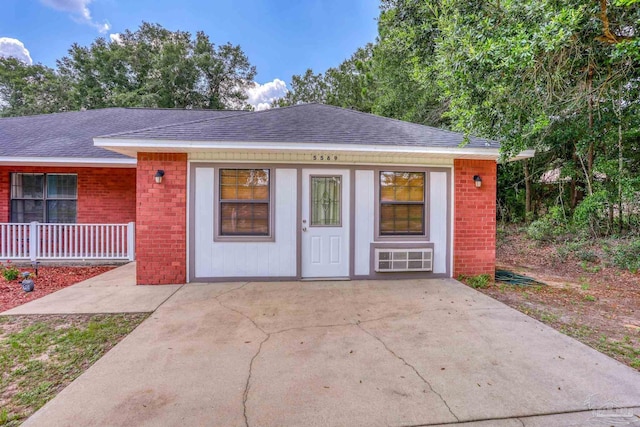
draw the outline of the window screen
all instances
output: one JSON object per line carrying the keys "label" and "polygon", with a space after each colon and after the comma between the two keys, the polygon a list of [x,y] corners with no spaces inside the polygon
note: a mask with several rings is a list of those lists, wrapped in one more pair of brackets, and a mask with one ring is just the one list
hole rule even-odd
{"label": "window screen", "polygon": [[421,172],[392,172],[382,171],[380,175],[380,222],[379,227],[380,235],[423,235],[425,231],[425,174]]}
{"label": "window screen", "polygon": [[11,222],[24,223],[35,221],[49,223],[75,223],[77,218],[77,174],[48,174],[26,173],[12,173],[11,178]]}
{"label": "window screen", "polygon": [[220,219],[220,235],[227,236],[269,236],[270,212],[270,186],[268,169],[220,169],[220,195],[219,199]]}

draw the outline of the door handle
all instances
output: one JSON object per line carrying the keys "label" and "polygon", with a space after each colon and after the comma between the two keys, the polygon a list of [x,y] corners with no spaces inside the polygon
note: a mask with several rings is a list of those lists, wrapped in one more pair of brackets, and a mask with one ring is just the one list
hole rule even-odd
{"label": "door handle", "polygon": [[307,227],[305,226],[303,226],[302,229],[303,232],[306,232],[307,231]]}

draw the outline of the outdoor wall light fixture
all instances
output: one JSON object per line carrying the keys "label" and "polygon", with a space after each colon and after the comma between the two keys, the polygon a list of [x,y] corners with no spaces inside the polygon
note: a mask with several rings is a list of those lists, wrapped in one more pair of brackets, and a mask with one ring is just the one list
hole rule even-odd
{"label": "outdoor wall light fixture", "polygon": [[475,175],[473,178],[473,179],[475,183],[476,188],[480,188],[482,185],[482,180],[480,176],[479,175]]}
{"label": "outdoor wall light fixture", "polygon": [[158,170],[155,175],[155,182],[159,184],[161,183],[165,174],[164,170]]}

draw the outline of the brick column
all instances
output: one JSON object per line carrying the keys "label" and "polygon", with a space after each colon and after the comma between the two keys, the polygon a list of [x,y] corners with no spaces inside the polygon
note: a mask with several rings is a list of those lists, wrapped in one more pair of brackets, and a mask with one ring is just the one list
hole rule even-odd
{"label": "brick column", "polygon": [[[137,284],[181,284],[186,282],[186,244],[187,154],[161,153],[138,153],[136,188],[136,240]],[[154,177],[158,170],[164,170],[165,174],[162,183],[156,184]]]}
{"label": "brick column", "polygon": [[[482,274],[489,274],[493,278],[495,271],[496,216],[497,180],[497,165],[495,161],[489,160],[469,160],[455,159],[454,164],[454,195],[455,199],[454,216],[454,278],[463,275],[472,276]],[[482,188],[476,188],[473,178],[476,174],[482,178]]]}

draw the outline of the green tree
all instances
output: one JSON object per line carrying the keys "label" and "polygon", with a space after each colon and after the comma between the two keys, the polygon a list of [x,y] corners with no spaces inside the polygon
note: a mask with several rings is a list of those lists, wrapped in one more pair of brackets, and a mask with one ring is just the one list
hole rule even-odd
{"label": "green tree", "polygon": [[441,6],[439,1],[396,0],[382,0],[378,28],[378,40],[373,50],[373,60],[371,66],[371,78],[373,82],[373,105],[372,110],[375,114],[433,126],[447,126],[447,120],[443,115],[448,109],[448,99],[442,96],[437,80],[438,72],[435,62],[436,47],[440,36],[438,22]]}
{"label": "green tree", "polygon": [[612,149],[614,129],[618,126],[610,108],[613,98],[628,108],[637,98],[618,99],[619,87],[637,87],[638,63],[624,47],[637,43],[639,11],[637,6],[619,7],[606,2],[592,3],[577,0],[559,3],[551,0],[470,3],[459,0],[444,1],[439,21],[441,40],[438,46],[439,80],[444,94],[450,101],[449,115],[455,129],[500,139],[506,157],[530,146],[558,156],[571,180],[571,205],[575,207],[583,197],[590,197],[601,184],[594,180],[611,155],[620,151]]}
{"label": "green tree", "polygon": [[357,49],[355,53],[348,59],[344,61],[336,68],[329,68],[324,74],[324,79],[327,87],[325,103],[345,108],[350,108],[365,112],[371,112],[373,101],[373,83],[371,77],[371,72],[373,49],[373,44],[367,44],[365,47]]}
{"label": "green tree", "polygon": [[17,116],[64,111],[69,107],[66,92],[66,84],[52,69],[39,64],[27,65],[14,58],[0,58],[0,116]]}
{"label": "green tree", "polygon": [[109,42],[103,38],[99,38],[88,47],[73,44],[67,56],[58,61],[59,73],[71,82],[70,92],[76,108],[100,108],[114,106],[143,106],[150,107],[219,109],[224,108],[248,108],[246,90],[252,84],[256,71],[240,47],[228,43],[216,47],[205,33],[199,31],[194,39],[189,32],[168,30],[157,24],[143,23],[137,31],[123,31],[118,41]]}
{"label": "green tree", "polygon": [[291,81],[289,90],[284,97],[277,100],[273,103],[273,106],[280,107],[288,106],[303,103],[326,103],[327,99],[328,86],[325,80],[325,76],[321,73],[315,74],[312,69],[307,69],[303,75],[293,75]]}

